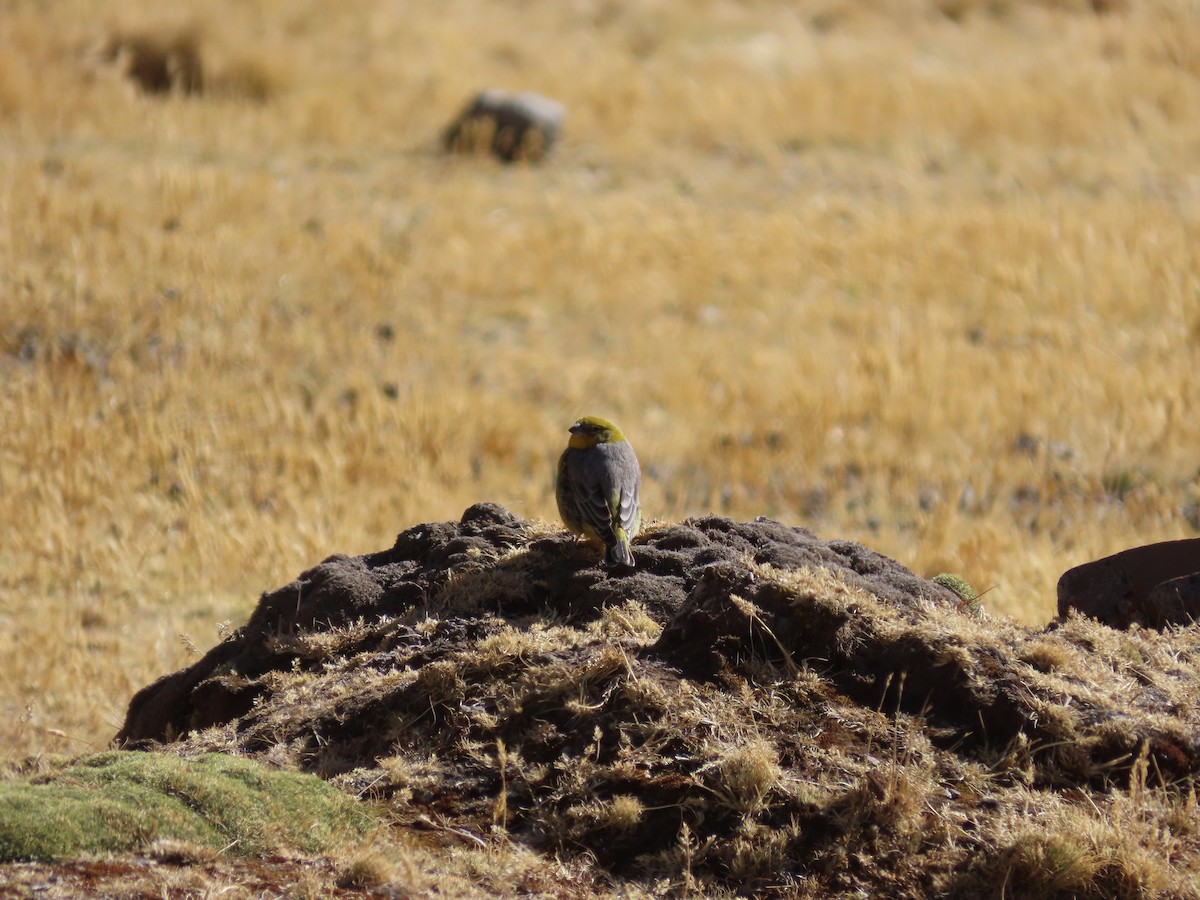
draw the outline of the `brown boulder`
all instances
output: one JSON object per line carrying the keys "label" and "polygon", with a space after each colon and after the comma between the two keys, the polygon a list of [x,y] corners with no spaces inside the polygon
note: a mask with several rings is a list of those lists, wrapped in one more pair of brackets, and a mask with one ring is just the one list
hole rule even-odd
{"label": "brown boulder", "polygon": [[165,94],[175,92],[183,94],[200,94],[205,88],[205,72],[200,50],[199,32],[193,28],[185,28],[177,31],[113,33],[98,50],[101,61],[118,63],[125,75],[146,94]]}
{"label": "brown boulder", "polygon": [[1111,626],[1121,628],[1137,625],[1155,628],[1189,623],[1200,616],[1200,594],[1197,590],[1196,579],[1186,580],[1185,576],[1200,572],[1200,539],[1186,539],[1152,544],[1134,548],[1072,568],[1062,575],[1057,586],[1059,616],[1063,617],[1073,610]]}
{"label": "brown boulder", "polygon": [[1200,571],[1161,582],[1151,589],[1146,598],[1144,608],[1148,616],[1163,624],[1191,624],[1200,619]]}

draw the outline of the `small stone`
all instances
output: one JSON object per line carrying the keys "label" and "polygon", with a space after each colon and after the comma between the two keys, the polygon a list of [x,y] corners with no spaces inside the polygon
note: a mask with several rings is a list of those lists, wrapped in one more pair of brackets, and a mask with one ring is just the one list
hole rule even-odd
{"label": "small stone", "polygon": [[491,88],[477,94],[445,131],[444,146],[448,152],[477,153],[490,152],[505,162],[540,160],[549,152],[559,135],[565,116],[565,108],[561,103],[534,93],[517,93]]}
{"label": "small stone", "polygon": [[1169,586],[1158,590],[1160,585],[1200,573],[1200,538],[1157,543],[1130,549],[1111,556],[1077,566],[1065,572],[1058,582],[1058,614],[1065,617],[1071,609],[1114,627],[1123,628],[1133,625],[1161,628],[1165,625],[1188,621],[1200,613],[1195,587],[1190,595],[1185,591],[1179,596],[1191,596],[1190,606],[1180,606]]}

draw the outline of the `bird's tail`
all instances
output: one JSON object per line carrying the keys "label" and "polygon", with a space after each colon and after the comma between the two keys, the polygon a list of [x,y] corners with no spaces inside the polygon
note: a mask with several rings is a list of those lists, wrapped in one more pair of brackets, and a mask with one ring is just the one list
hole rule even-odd
{"label": "bird's tail", "polygon": [[634,567],[635,563],[628,537],[624,529],[617,527],[615,535],[615,540],[610,544],[606,546],[605,563],[607,567],[623,566]]}

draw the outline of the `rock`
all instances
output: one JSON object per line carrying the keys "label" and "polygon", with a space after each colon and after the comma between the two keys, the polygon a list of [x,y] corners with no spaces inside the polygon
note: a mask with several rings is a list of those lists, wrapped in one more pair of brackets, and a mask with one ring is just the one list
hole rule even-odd
{"label": "rock", "polygon": [[559,136],[565,116],[565,108],[558,102],[534,93],[515,93],[491,88],[477,94],[445,131],[444,146],[448,152],[476,154],[490,152],[505,162],[540,160],[549,152]]}
{"label": "rock", "polygon": [[[1197,593],[1196,581],[1184,578],[1200,572],[1200,538],[1157,543],[1135,548],[1074,567],[1063,574],[1058,583],[1058,615],[1064,618],[1072,609],[1113,627],[1124,628],[1135,625],[1159,628],[1173,624],[1183,624],[1200,617],[1200,597]],[[1159,586],[1180,579],[1184,581],[1172,586]]]}
{"label": "rock", "polygon": [[1184,576],[1163,581],[1150,590],[1146,598],[1144,609],[1147,616],[1156,627],[1171,625],[1188,625],[1200,620],[1200,571]]}
{"label": "rock", "polygon": [[117,63],[128,78],[144,92],[150,94],[163,94],[177,92],[184,94],[200,94],[205,87],[205,74],[199,46],[199,33],[191,27],[172,32],[149,32],[113,33],[98,50],[101,61]]}

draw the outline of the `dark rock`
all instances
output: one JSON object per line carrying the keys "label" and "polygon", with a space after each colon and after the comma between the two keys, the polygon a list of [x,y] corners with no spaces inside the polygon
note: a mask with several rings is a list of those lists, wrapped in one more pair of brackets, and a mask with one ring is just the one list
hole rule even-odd
{"label": "dark rock", "polygon": [[199,94],[204,90],[205,74],[199,46],[199,34],[191,28],[174,32],[157,33],[145,32],[112,34],[99,50],[100,59],[120,65],[125,75],[146,94],[165,94],[175,92],[186,94]]}
{"label": "dark rock", "polygon": [[541,160],[550,150],[559,137],[565,116],[565,108],[558,102],[534,93],[516,93],[495,89],[478,93],[446,130],[443,137],[444,146],[448,152],[479,154],[489,152],[506,162]]}
{"label": "dark rock", "polygon": [[1161,582],[1149,591],[1143,606],[1143,611],[1150,625],[1157,627],[1164,627],[1170,625],[1188,625],[1200,620],[1200,571]]}
{"label": "dark rock", "polygon": [[1156,628],[1189,622],[1200,613],[1195,588],[1180,584],[1158,590],[1160,584],[1200,572],[1200,538],[1157,543],[1135,548],[1075,567],[1065,572],[1058,582],[1058,615],[1063,617],[1073,610],[1113,627],[1122,628],[1139,625]]}

